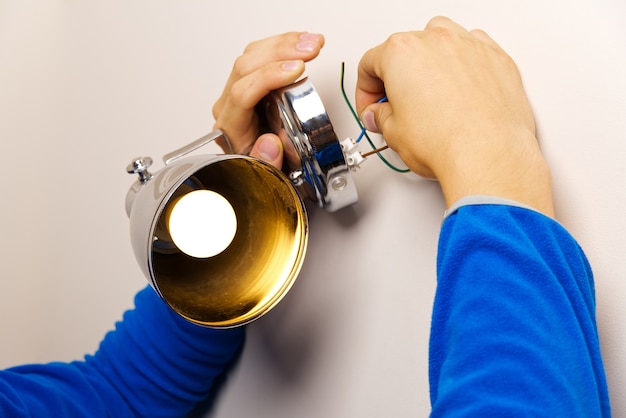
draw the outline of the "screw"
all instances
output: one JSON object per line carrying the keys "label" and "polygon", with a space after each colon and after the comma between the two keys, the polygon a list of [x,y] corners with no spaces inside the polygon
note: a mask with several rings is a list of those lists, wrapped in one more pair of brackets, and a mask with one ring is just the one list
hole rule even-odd
{"label": "screw", "polygon": [[289,176],[291,183],[295,186],[299,186],[303,184],[304,182],[304,175],[303,171],[299,170],[295,170],[290,173]]}
{"label": "screw", "polygon": [[331,186],[334,190],[339,191],[343,189],[347,186],[348,182],[346,178],[342,176],[338,176],[338,177],[333,178],[331,182]]}
{"label": "screw", "polygon": [[137,157],[128,165],[126,169],[129,174],[138,174],[140,183],[145,183],[150,180],[154,176],[147,169],[152,165],[153,161],[151,157]]}

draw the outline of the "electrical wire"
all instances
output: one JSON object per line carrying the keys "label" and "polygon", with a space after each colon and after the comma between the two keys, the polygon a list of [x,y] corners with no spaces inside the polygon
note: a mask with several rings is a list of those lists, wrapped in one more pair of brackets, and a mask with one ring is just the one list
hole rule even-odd
{"label": "electrical wire", "polygon": [[362,157],[365,158],[373,154],[377,154],[389,148],[389,146],[387,145],[385,145],[381,147],[368,152],[366,152],[362,153]]}
{"label": "electrical wire", "polygon": [[[342,94],[347,105],[361,130],[360,134],[355,141],[358,143],[364,136],[372,148],[374,153],[380,158],[383,163],[393,170],[400,173],[406,173],[410,172],[410,169],[402,169],[395,166],[385,159],[380,152],[387,147],[377,148],[367,133],[366,128],[362,124],[351,103],[347,96],[344,86],[345,64],[343,61],[341,67],[340,85]],[[378,101],[383,102],[387,101],[387,97],[384,97]],[[367,153],[369,156],[371,153]]]}

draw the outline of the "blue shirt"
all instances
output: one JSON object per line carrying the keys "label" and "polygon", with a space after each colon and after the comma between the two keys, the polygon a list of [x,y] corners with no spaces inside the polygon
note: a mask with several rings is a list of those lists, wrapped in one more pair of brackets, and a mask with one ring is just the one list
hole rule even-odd
{"label": "blue shirt", "polygon": [[[608,393],[600,352],[595,315],[595,299],[592,274],[583,252],[569,233],[553,220],[529,209],[500,204],[474,204],[455,208],[442,225],[437,263],[438,281],[432,320],[429,368],[433,417],[517,417],[610,417]],[[83,361],[20,366],[0,372],[0,416],[67,417],[181,417],[210,395],[241,349],[245,329],[215,330],[194,325],[177,316],[162,302],[150,287],[137,294],[135,309],[127,311],[115,330],[106,335],[98,351]]]}
{"label": "blue shirt", "polygon": [[461,207],[446,218],[441,230],[437,264],[438,281],[432,320],[429,361],[432,417],[610,417],[608,391],[600,351],[596,322],[594,284],[591,270],[583,251],[569,233],[552,219],[529,209],[504,205],[479,204]]}
{"label": "blue shirt", "polygon": [[220,377],[240,351],[244,338],[244,328],[221,330],[210,329],[193,324],[180,317],[162,302],[152,288],[148,287],[138,293],[135,299],[135,309],[126,312],[122,321],[104,339],[95,355],[86,356],[84,361],[19,366],[0,372],[0,417],[6,417],[182,417],[210,395]]}

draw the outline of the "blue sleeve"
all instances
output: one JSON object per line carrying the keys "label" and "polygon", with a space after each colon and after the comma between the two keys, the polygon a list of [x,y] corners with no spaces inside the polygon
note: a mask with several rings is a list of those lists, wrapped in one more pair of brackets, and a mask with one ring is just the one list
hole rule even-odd
{"label": "blue sleeve", "polygon": [[531,210],[503,205],[475,205],[462,207],[443,222],[440,238],[437,263],[438,281],[432,320],[429,373],[433,417],[520,416],[547,417],[610,417],[608,391],[601,356],[595,316],[595,295],[591,270],[583,252],[568,232],[552,219]]}
{"label": "blue sleeve", "polygon": [[19,366],[0,372],[0,417],[51,417],[183,417],[208,396],[218,380],[240,351],[244,337],[244,328],[218,330],[200,327],[184,320],[169,309],[148,286],[135,297],[135,309],[127,311],[115,330],[108,333],[94,355],[86,356],[84,361]]}

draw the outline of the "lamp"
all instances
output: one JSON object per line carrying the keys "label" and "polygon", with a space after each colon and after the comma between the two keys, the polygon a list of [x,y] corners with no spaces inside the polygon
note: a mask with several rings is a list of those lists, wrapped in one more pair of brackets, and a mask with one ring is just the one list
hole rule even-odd
{"label": "lamp", "polygon": [[153,160],[148,157],[134,159],[127,168],[127,172],[139,175],[137,181],[130,187],[126,200],[126,210],[129,217],[131,242],[136,259],[153,288],[174,311],[191,322],[210,327],[225,328],[246,324],[261,316],[277,304],[292,286],[299,272],[306,253],[308,233],[308,220],[303,199],[309,199],[326,210],[335,211],[358,201],[356,189],[342,150],[321,100],[310,81],[305,79],[268,95],[262,103],[269,128],[280,137],[285,149],[285,163],[282,171],[265,162],[248,156],[232,154],[188,155],[221,137],[230,146],[226,134],[217,130],[163,157],[165,166],[152,174],[149,170]]}

